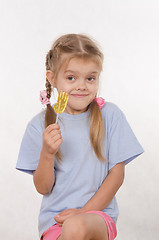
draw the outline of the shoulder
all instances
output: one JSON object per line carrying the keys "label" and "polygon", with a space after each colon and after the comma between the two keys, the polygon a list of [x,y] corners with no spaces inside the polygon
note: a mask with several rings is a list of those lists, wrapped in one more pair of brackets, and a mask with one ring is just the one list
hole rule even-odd
{"label": "shoulder", "polygon": [[123,111],[121,110],[117,104],[110,102],[106,102],[102,109],[101,108],[102,115],[104,120],[109,120],[107,121],[115,122],[119,119],[124,115]]}
{"label": "shoulder", "polygon": [[45,127],[45,116],[46,110],[42,110],[42,111],[33,116],[28,123],[28,128],[31,128],[40,133],[42,133],[44,131]]}

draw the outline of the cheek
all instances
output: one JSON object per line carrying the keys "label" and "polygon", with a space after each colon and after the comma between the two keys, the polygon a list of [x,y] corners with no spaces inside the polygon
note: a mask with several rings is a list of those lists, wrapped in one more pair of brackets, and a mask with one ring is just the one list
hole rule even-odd
{"label": "cheek", "polygon": [[94,87],[93,85],[90,89],[92,93],[92,94],[96,94],[98,90],[98,86],[96,84]]}
{"label": "cheek", "polygon": [[58,91],[66,91],[68,94],[70,90],[69,89],[67,85],[63,83],[60,84],[56,87],[58,87]]}

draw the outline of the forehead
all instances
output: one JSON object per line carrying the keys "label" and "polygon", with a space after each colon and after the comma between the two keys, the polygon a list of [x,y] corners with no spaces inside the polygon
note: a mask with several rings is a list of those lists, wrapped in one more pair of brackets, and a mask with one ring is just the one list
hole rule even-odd
{"label": "forehead", "polygon": [[98,65],[95,61],[95,60],[88,58],[87,59],[83,58],[76,58],[78,57],[70,59],[66,64],[65,64],[61,70],[63,71],[61,72],[68,73],[70,72],[81,73],[85,74],[90,73],[99,74],[100,72],[99,66]]}

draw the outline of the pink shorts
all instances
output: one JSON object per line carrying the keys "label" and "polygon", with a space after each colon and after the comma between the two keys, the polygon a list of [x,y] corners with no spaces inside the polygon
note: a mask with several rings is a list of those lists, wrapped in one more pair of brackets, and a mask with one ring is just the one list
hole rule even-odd
{"label": "pink shorts", "polygon": [[[109,216],[105,213],[101,211],[87,211],[89,212],[85,212],[84,214],[89,213],[95,213],[101,216],[104,220],[107,226],[108,232],[109,240],[114,240],[117,234],[116,226],[114,222],[110,216]],[[49,229],[44,232],[41,238],[41,240],[56,240],[61,234],[62,230],[62,226],[60,226],[57,224],[54,225],[49,228]]]}

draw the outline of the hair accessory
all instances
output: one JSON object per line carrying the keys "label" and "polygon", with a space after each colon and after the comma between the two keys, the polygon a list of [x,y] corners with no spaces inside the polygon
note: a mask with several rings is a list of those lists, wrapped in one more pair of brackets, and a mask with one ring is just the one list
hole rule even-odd
{"label": "hair accessory", "polygon": [[100,109],[104,106],[105,102],[105,101],[106,100],[101,97],[96,98],[96,96],[94,99],[97,103],[100,108]]}
{"label": "hair accessory", "polygon": [[50,100],[51,99],[47,98],[47,94],[46,90],[42,90],[41,92],[40,90],[40,100],[43,105],[51,104],[50,101]]}
{"label": "hair accessory", "polygon": [[67,103],[68,99],[68,95],[67,92],[60,91],[58,94],[58,98],[57,103],[53,106],[55,111],[57,113],[56,124],[58,119],[58,114],[60,114],[65,110]]}

